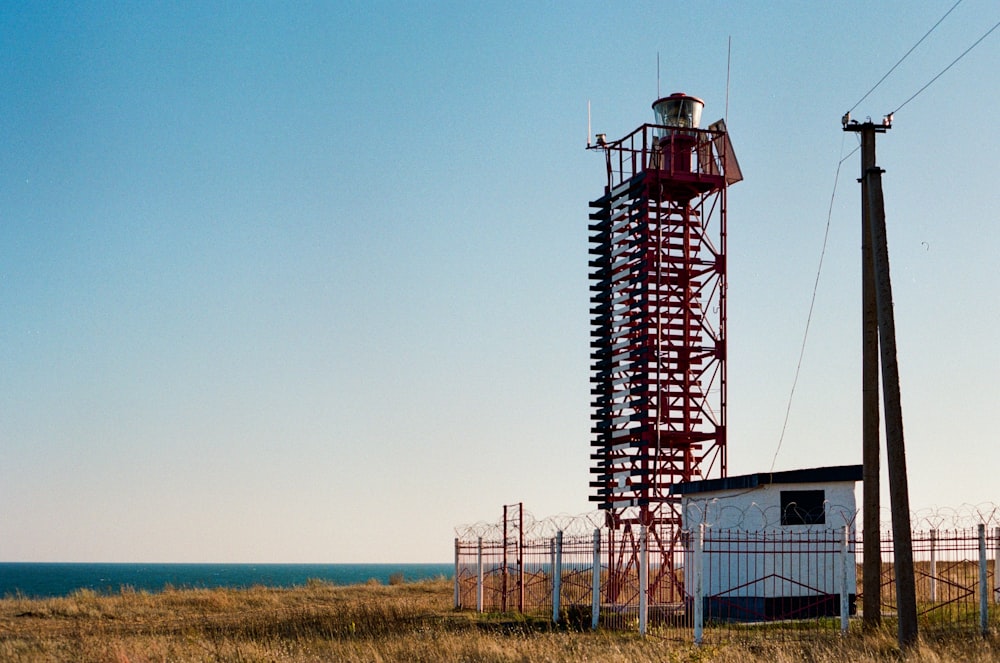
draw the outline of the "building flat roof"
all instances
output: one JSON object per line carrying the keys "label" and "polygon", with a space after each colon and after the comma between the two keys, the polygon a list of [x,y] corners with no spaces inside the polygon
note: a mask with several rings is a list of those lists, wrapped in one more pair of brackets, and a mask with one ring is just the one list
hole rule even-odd
{"label": "building flat roof", "polygon": [[797,484],[808,483],[853,482],[862,481],[863,465],[845,465],[776,472],[768,472],[697,481],[684,482],[672,485],[669,493],[675,495],[692,494],[728,490],[744,490],[770,484]]}

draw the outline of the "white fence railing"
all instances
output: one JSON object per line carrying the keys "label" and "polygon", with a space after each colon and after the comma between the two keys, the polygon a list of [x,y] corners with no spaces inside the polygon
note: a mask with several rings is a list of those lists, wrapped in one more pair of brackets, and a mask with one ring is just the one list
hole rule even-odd
{"label": "white fence railing", "polygon": [[[490,612],[522,612],[579,628],[605,627],[676,633],[697,642],[753,628],[776,632],[810,623],[822,630],[848,631],[860,611],[861,539],[847,526],[831,529],[743,531],[699,527],[697,531],[666,532],[640,528],[629,537],[619,532],[596,527],[589,535],[567,535],[558,529],[546,538],[455,540],[455,608]],[[1000,574],[996,574],[1000,550],[1000,528],[981,524],[973,529],[914,531],[913,544],[919,616],[925,629],[960,628],[988,632],[1000,616],[990,605],[1000,602]],[[895,590],[891,535],[884,531],[880,536],[881,602],[887,621],[894,617]]]}

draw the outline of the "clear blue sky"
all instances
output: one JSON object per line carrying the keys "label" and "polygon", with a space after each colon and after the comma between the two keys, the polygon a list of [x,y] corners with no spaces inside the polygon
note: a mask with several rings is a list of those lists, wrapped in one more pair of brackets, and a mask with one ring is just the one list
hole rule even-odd
{"label": "clear blue sky", "polygon": [[[0,11],[0,557],[12,561],[448,561],[454,525],[499,517],[501,504],[522,501],[538,516],[589,511],[587,202],[602,193],[600,155],[584,152],[590,99],[594,130],[616,137],[651,119],[659,51],[662,94],[680,90],[706,99],[705,123],[725,115],[727,39],[733,38],[728,123],[746,178],[729,195],[730,473],[766,471],[774,455],[798,356],[838,161],[857,144],[840,130],[840,118],[953,3],[914,3],[267,3],[6,3]],[[885,184],[912,503],[916,508],[1000,500],[996,487],[1000,304],[997,293],[998,31],[900,112],[878,146]],[[843,165],[807,352],[777,469],[860,462],[860,202],[857,154]],[[990,0],[966,0],[854,114],[877,118],[897,107],[1000,19]]]}

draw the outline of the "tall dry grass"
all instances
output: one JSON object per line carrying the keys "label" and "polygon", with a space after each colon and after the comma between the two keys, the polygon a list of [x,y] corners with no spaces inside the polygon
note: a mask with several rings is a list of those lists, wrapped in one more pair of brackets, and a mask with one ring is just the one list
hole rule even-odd
{"label": "tall dry grass", "polygon": [[0,600],[0,661],[31,663],[53,661],[136,663],[179,661],[274,663],[298,661],[390,662],[455,661],[491,663],[520,663],[529,661],[627,663],[719,661],[729,663],[757,660],[771,663],[905,660],[932,663],[1000,661],[1000,645],[991,639],[955,634],[922,641],[919,651],[901,657],[891,632],[842,638],[830,632],[818,632],[802,640],[770,641],[762,638],[741,643],[695,645],[653,635],[643,638],[632,632],[578,632],[554,629],[541,620],[452,611],[452,583],[442,580],[384,586],[374,584],[344,587],[316,581],[294,589],[171,589],[155,594],[127,589],[110,596],[81,590],[70,597],[38,600],[15,596]]}

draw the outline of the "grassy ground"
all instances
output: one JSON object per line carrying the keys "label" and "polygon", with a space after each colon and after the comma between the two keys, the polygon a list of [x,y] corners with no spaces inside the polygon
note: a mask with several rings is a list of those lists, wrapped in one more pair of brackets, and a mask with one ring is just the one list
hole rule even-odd
{"label": "grassy ground", "polygon": [[203,590],[170,590],[154,594],[126,590],[106,596],[83,590],[67,598],[35,600],[16,597],[0,600],[0,661],[25,662],[56,661],[134,663],[177,661],[290,662],[297,661],[389,662],[454,661],[497,663],[552,661],[622,663],[719,661],[729,663],[756,660],[772,663],[906,660],[915,662],[1000,661],[1000,642],[965,634],[923,640],[918,651],[901,657],[891,633],[841,638],[833,633],[818,633],[806,639],[715,644],[699,647],[672,639],[612,631],[580,632],[549,629],[544,623],[510,617],[484,616],[451,610],[452,584],[446,580],[385,585],[374,584],[345,587],[316,582],[295,589]]}

